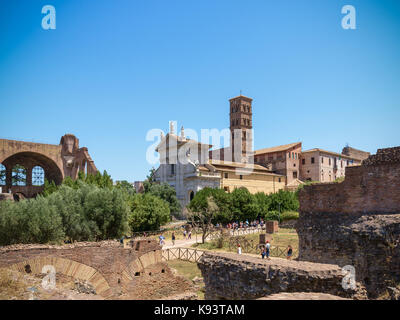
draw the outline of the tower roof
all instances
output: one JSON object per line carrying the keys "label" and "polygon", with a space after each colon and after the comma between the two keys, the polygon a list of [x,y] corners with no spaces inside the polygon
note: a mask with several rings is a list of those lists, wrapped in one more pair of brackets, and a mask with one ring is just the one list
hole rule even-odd
{"label": "tower roof", "polygon": [[233,98],[229,99],[229,101],[241,99],[246,100],[251,102],[252,100],[253,102],[253,99],[242,95],[238,95],[240,96],[237,96]]}

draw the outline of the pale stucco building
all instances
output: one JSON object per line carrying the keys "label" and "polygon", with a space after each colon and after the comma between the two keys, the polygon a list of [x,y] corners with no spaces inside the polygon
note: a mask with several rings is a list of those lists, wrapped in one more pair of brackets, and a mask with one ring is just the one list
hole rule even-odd
{"label": "pale stucco building", "polygon": [[361,160],[346,155],[317,148],[301,152],[300,163],[300,178],[305,181],[334,182],[337,178],[345,177],[345,168],[348,166],[359,165],[361,164]]}
{"label": "pale stucco building", "polygon": [[236,188],[245,187],[252,193],[263,192],[267,193],[276,192],[285,187],[286,181],[285,176],[273,173],[265,167],[256,164],[242,163],[209,159],[209,150],[212,146],[185,137],[183,127],[179,136],[175,134],[172,127],[169,134],[162,138],[156,150],[160,155],[160,165],[155,174],[156,181],[162,183],[167,183],[175,188],[177,197],[183,207],[187,205],[198,191],[206,187],[217,188],[221,188],[228,192],[232,192]]}

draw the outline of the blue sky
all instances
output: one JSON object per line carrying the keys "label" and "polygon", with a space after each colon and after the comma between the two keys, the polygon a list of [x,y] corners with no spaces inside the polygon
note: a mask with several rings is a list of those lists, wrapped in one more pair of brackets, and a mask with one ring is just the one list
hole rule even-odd
{"label": "blue sky", "polygon": [[[400,145],[400,0],[350,0],[344,1],[282,0],[278,1],[260,0],[148,0],[144,1],[124,0],[65,0],[1,0],[0,5],[0,106],[1,114],[0,137],[56,144],[65,133],[74,133],[80,140],[81,146],[86,146],[99,169],[108,171],[114,179],[143,180],[152,166],[146,162],[146,150],[152,143],[145,140],[147,131],[153,128],[168,130],[168,120],[177,120],[178,124],[194,130],[229,127],[229,99],[240,93],[253,98],[253,120],[256,149],[298,141],[302,141],[304,150],[317,147],[338,152],[347,144],[374,153],[377,148]],[[357,30],[344,30],[341,26],[341,7],[348,4],[356,8]],[[41,29],[42,7],[48,3],[56,8],[57,30]]]}

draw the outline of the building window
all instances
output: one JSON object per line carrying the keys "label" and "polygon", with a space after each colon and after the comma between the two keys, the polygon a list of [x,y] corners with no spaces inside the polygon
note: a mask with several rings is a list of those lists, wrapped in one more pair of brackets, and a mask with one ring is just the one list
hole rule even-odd
{"label": "building window", "polygon": [[311,159],[311,163],[314,164],[315,162],[315,158],[313,156]]}
{"label": "building window", "polygon": [[229,187],[224,187],[224,191],[227,192],[229,192]]}
{"label": "building window", "polygon": [[302,159],[302,164],[305,165],[305,159]]}
{"label": "building window", "polygon": [[175,173],[175,164],[171,164],[170,167],[171,165],[171,175],[174,175]]}
{"label": "building window", "polygon": [[240,174],[240,180],[244,179],[243,178],[242,174],[241,176]]}
{"label": "building window", "polygon": [[321,157],[321,163],[324,163],[324,157]]}
{"label": "building window", "polygon": [[297,171],[293,171],[293,178],[296,179],[297,179]]}
{"label": "building window", "polygon": [[227,179],[228,179],[228,173],[224,173],[224,178]]}
{"label": "building window", "polygon": [[12,170],[12,185],[15,186],[26,186],[27,181],[26,180],[26,169],[22,166],[17,164],[17,165],[14,166]]}
{"label": "building window", "polygon": [[6,184],[6,169],[4,165],[0,163],[0,186],[5,186]]}
{"label": "building window", "polygon": [[190,191],[190,196],[189,197],[190,201],[192,201],[194,197],[195,196],[194,191]]}
{"label": "building window", "polygon": [[288,156],[289,160],[291,157],[291,153],[289,151]]}
{"label": "building window", "polygon": [[329,158],[329,165],[331,165],[331,158]]}
{"label": "building window", "polygon": [[44,185],[45,173],[43,168],[39,166],[35,166],[32,170],[32,185],[35,186],[40,186]]}
{"label": "building window", "polygon": [[281,182],[281,178],[278,178],[278,182]]}

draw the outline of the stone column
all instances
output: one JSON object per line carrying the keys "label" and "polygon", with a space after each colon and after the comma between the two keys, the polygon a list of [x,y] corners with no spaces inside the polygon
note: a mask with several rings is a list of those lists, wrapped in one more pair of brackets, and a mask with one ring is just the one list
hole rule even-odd
{"label": "stone column", "polygon": [[33,167],[31,166],[27,166],[26,168],[25,166],[26,172],[26,186],[32,186],[32,171]]}
{"label": "stone column", "polygon": [[8,192],[8,190],[12,185],[12,167],[11,169],[8,165],[6,168],[6,187],[4,192]]}

